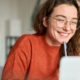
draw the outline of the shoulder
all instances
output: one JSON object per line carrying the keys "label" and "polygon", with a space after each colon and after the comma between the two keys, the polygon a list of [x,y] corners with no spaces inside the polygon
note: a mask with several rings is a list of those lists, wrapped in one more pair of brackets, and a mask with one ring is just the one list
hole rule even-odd
{"label": "shoulder", "polygon": [[19,41],[27,40],[33,37],[34,39],[34,34],[26,34],[22,35],[22,36],[18,38],[18,42]]}
{"label": "shoulder", "polygon": [[28,47],[26,46],[30,47],[32,44],[33,42],[34,44],[38,36],[35,34],[25,34],[21,36],[20,36],[16,42],[15,43],[13,47],[15,48],[13,49],[20,47],[20,48],[24,47]]}
{"label": "shoulder", "polygon": [[[13,52],[14,53],[17,55],[21,55],[21,53],[25,53],[23,54],[29,53],[27,54],[31,53],[31,51],[32,47],[31,49],[32,45],[31,41],[33,38],[33,41],[35,37],[36,39],[35,34],[25,34],[21,36],[20,36],[15,43],[10,51],[10,55],[9,53],[10,56]],[[16,54],[16,53],[17,53],[18,54]]]}
{"label": "shoulder", "polygon": [[33,40],[38,37],[36,34],[25,34],[21,36],[21,38],[20,36],[18,40],[20,41],[29,40],[33,39]]}
{"label": "shoulder", "polygon": [[38,36],[35,34],[26,34],[22,35],[22,36],[18,38],[17,42],[22,43],[27,43],[35,40]]}

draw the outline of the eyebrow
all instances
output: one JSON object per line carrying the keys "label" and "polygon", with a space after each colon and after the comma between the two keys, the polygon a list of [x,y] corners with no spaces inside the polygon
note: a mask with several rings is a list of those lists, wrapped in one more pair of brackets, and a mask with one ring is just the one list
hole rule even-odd
{"label": "eyebrow", "polygon": [[[60,17],[68,18],[66,16],[62,15],[57,15],[54,17],[62,16]],[[75,17],[73,18],[71,19],[79,19]]]}

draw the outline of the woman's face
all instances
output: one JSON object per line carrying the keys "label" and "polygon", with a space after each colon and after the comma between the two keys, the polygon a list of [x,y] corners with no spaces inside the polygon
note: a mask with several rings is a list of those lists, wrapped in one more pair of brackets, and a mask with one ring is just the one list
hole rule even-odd
{"label": "woman's face", "polygon": [[[74,30],[70,27],[72,26],[72,28],[74,24],[75,26],[75,21],[76,21],[78,17],[77,16],[78,12],[77,14],[77,10],[75,6],[66,4],[61,4],[63,5],[60,5],[56,7],[55,7],[48,20],[49,21],[46,21],[46,17],[43,18],[43,24],[46,28],[46,34],[45,38],[48,44],[52,46],[61,46],[59,45],[63,44],[64,41],[66,41],[66,43],[71,39],[74,34],[76,30]],[[67,22],[64,21],[65,23],[63,27],[60,25],[63,25],[63,23],[58,24],[57,21],[58,18],[58,22],[60,20],[67,20]],[[71,23],[70,25],[70,21],[72,21]]]}

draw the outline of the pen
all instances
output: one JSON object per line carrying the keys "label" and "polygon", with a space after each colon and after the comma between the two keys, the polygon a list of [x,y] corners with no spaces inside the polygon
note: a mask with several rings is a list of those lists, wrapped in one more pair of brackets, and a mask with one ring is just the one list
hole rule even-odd
{"label": "pen", "polygon": [[65,55],[67,58],[67,45],[65,41],[64,42],[64,49]]}

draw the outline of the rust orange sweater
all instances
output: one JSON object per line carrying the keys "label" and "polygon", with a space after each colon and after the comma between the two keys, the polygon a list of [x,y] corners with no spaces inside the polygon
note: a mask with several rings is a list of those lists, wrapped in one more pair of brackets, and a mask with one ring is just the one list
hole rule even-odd
{"label": "rust orange sweater", "polygon": [[2,79],[0,80],[24,80],[25,77],[26,75],[26,79],[25,80],[54,80],[58,80],[58,77],[56,73],[57,68],[59,59],[59,51],[60,47],[57,47],[49,46],[46,42],[43,34],[43,36],[37,36],[36,34],[30,35],[24,34],[26,35],[21,36],[17,41],[13,47],[10,52],[7,60],[3,70]]}

